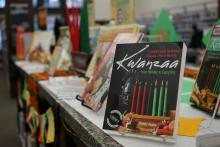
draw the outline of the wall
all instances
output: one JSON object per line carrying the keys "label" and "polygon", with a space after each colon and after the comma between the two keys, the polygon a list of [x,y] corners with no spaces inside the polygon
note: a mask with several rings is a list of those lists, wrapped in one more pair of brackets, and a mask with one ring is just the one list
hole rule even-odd
{"label": "wall", "polygon": [[[156,11],[157,12],[158,12],[163,8],[169,9],[170,8],[181,7],[187,5],[187,6],[193,4],[202,3],[212,1],[218,1],[216,0],[135,0],[135,10],[136,18],[139,18],[143,17],[143,16]],[[110,1],[112,0],[94,0],[95,4],[95,16],[96,20],[107,20],[111,19],[111,8]]]}
{"label": "wall", "polygon": [[95,20],[102,20],[100,21],[105,20],[103,21],[107,20],[110,20],[111,18],[111,0],[94,0],[95,14]]}
{"label": "wall", "polygon": [[208,2],[212,1],[217,2],[217,0],[135,0],[135,9],[136,17],[143,17],[141,16],[146,15],[153,12],[157,12],[161,10],[163,8],[169,9],[170,8],[176,8],[185,6],[189,6],[193,4],[197,4],[201,3]]}

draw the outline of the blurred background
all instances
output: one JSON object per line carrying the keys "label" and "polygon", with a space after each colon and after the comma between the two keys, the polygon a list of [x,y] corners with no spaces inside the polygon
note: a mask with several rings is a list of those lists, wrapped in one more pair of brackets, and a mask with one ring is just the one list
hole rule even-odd
{"label": "blurred background", "polygon": [[[157,36],[157,34],[153,34],[153,26],[157,27],[161,27],[165,26],[165,32],[161,32],[165,37],[169,38],[169,34],[178,34],[171,38],[166,40],[173,41],[177,40],[185,42],[188,48],[187,57],[187,66],[197,69],[201,62],[207,43],[207,34],[214,24],[220,23],[218,19],[220,16],[220,0],[136,0],[130,5],[129,12],[124,12],[123,9],[114,10],[114,0],[88,0],[87,4],[89,27],[93,28],[97,26],[105,25],[124,24],[135,23],[140,25],[146,37],[146,41],[151,41],[151,37]],[[0,110],[0,147],[13,146],[18,146],[20,145],[18,140],[16,118],[17,120],[17,111],[16,100],[15,100],[17,88],[13,87],[16,76],[12,66],[12,60],[16,53],[16,35],[18,26],[22,25],[27,32],[31,32],[39,30],[46,30],[54,31],[56,38],[59,36],[59,27],[67,25],[66,8],[66,0],[0,0]],[[83,0],[73,0],[76,4],[80,5]],[[90,50],[87,51],[92,53],[94,51],[90,45]],[[67,0],[67,3],[71,3],[71,0]],[[92,33],[90,32],[90,40],[92,37]],[[122,19],[127,17],[126,22]],[[128,0],[128,4],[131,2]]]}

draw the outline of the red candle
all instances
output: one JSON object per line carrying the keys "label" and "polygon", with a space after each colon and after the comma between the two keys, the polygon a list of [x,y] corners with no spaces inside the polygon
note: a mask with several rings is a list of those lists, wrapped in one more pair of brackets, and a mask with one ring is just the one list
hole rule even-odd
{"label": "red candle", "polygon": [[136,108],[136,114],[139,114],[139,104],[140,100],[141,86],[141,82],[139,83],[138,94]]}
{"label": "red candle", "polygon": [[151,83],[148,91],[147,102],[147,114],[150,114],[150,108],[149,110],[150,102],[151,95],[152,91],[151,93],[152,89],[152,83]]}
{"label": "red candle", "polygon": [[143,116],[145,111],[146,97],[147,83],[148,82],[145,82],[143,95],[142,100],[142,106],[141,113]]}
{"label": "red candle", "polygon": [[136,81],[133,88],[133,92],[132,101],[131,108],[130,112],[134,112],[134,105],[136,93],[136,89],[137,81]]}

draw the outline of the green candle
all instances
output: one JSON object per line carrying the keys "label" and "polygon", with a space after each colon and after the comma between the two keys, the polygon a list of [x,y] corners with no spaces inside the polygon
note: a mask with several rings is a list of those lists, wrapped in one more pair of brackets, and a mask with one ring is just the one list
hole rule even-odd
{"label": "green candle", "polygon": [[218,94],[219,94],[220,86],[220,72],[218,75],[218,80],[217,78],[216,84],[217,84],[215,93]]}
{"label": "green candle", "polygon": [[154,94],[153,101],[152,115],[152,116],[156,116],[156,110],[157,96],[157,79],[155,82]]}
{"label": "green candle", "polygon": [[165,88],[164,99],[163,112],[163,116],[166,116],[167,114],[167,94],[168,86],[168,82],[167,80]]}
{"label": "green candle", "polygon": [[[216,84],[217,82],[217,86],[218,88],[216,90],[216,94],[220,93],[219,92],[220,86],[220,71],[218,71],[218,78]],[[219,67],[220,69],[220,64]]]}
{"label": "green candle", "polygon": [[220,88],[220,87],[219,85],[215,92],[215,94],[219,94]]}
{"label": "green candle", "polygon": [[160,88],[159,102],[158,107],[157,117],[158,116],[162,115],[161,114],[162,106],[162,101],[163,87],[163,80]]}
{"label": "green candle", "polygon": [[220,80],[220,73],[219,73],[217,78],[215,84],[214,88],[213,93],[217,93],[218,91],[219,84]]}
{"label": "green candle", "polygon": [[216,83],[218,78],[218,66],[215,66],[214,70],[212,74],[212,84],[210,86],[210,90],[214,93],[216,87],[215,86]]}

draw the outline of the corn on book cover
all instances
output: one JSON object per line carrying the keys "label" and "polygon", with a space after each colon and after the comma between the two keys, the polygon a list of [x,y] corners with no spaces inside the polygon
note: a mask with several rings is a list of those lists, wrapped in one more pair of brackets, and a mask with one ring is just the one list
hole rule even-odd
{"label": "corn on book cover", "polygon": [[[211,35],[204,58],[203,59],[199,73],[192,92],[191,99],[190,97],[191,102],[200,108],[209,112],[213,113],[215,108],[218,97],[220,93],[220,25],[216,25],[213,29]],[[219,104],[218,109],[216,115],[220,116],[220,106]]]}
{"label": "corn on book cover", "polygon": [[180,95],[181,84],[185,62],[186,50],[185,44],[181,42],[175,43],[147,43],[125,44],[121,44],[117,45],[114,61],[112,74],[104,121],[103,128],[109,130],[116,130],[120,132],[126,132],[144,135],[167,136],[175,136],[177,126],[179,102],[178,98]]}

